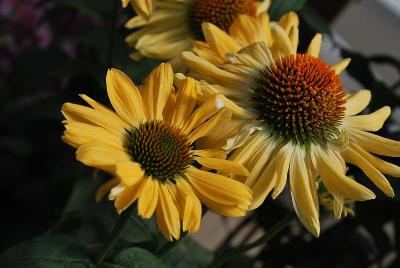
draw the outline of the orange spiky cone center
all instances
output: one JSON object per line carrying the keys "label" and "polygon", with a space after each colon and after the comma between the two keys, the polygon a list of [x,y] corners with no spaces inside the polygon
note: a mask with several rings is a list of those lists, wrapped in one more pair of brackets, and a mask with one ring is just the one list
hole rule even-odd
{"label": "orange spiky cone center", "polygon": [[332,68],[320,59],[309,55],[299,54],[295,55],[289,55],[275,61],[275,63],[261,71],[260,76],[257,81],[257,88],[255,89],[254,100],[258,112],[260,116],[266,123],[271,130],[273,134],[282,138],[287,141],[291,140],[296,143],[305,144],[309,142],[316,143],[325,143],[337,133],[337,128],[343,118],[345,109],[343,106],[345,102],[342,83],[339,77]]}

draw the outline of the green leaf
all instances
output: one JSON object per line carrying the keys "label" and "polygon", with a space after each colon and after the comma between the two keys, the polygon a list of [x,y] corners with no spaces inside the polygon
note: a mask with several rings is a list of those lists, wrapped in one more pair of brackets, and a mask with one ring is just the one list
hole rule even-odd
{"label": "green leaf", "polygon": [[320,15],[316,10],[311,7],[306,5],[299,12],[299,13],[301,17],[311,29],[317,32],[321,33],[325,33],[331,35],[331,31],[328,23]]}
{"label": "green leaf", "polygon": [[91,203],[93,203],[95,198],[95,194],[98,188],[102,184],[102,179],[98,176],[100,172],[96,171],[91,178],[85,178],[79,177],[74,183],[71,194],[68,200],[64,209],[64,213],[80,210],[84,207]]}
{"label": "green leaf", "polygon": [[128,248],[122,251],[114,257],[112,261],[103,265],[104,268],[120,268],[124,267],[129,268],[166,268],[168,267],[164,262],[148,251],[144,249],[136,247]]}
{"label": "green leaf", "polygon": [[214,257],[213,253],[203,247],[188,237],[185,237],[178,241],[176,245],[163,255],[162,258],[166,263],[175,268],[196,267],[204,267],[208,265],[212,262]]}
{"label": "green leaf", "polygon": [[0,267],[4,267],[23,268],[27,267],[32,268],[58,268],[62,267],[69,268],[78,268],[93,267],[93,265],[89,258],[90,256],[82,243],[77,239],[73,237],[60,235],[44,235],[28,241],[23,242],[5,251],[0,257]]}
{"label": "green leaf", "polygon": [[291,11],[297,12],[298,11],[304,7],[306,0],[272,0],[268,12],[270,16],[271,20],[277,21],[281,17],[285,14]]}

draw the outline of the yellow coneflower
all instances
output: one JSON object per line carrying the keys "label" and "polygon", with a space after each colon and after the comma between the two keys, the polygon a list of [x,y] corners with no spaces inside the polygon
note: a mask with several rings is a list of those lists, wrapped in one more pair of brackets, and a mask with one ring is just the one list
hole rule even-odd
{"label": "yellow coneflower", "polygon": [[130,2],[131,4],[131,5],[137,14],[141,16],[146,19],[147,19],[151,16],[157,1],[158,0],[122,0],[122,4],[124,8],[127,7]]}
{"label": "yellow coneflower", "polygon": [[196,145],[196,141],[206,136],[217,126],[222,127],[229,121],[231,113],[224,108],[223,100],[217,94],[196,108],[197,93],[195,80],[189,78],[178,86],[179,90],[176,94],[173,85],[174,75],[170,64],[162,64],[149,75],[144,86],[136,87],[130,79],[119,70],[113,69],[108,71],[106,80],[108,96],[115,112],[96,102],[85,95],[80,95],[91,107],[68,103],[63,104],[62,112],[66,119],[63,140],[77,149],[76,154],[77,159],[86,165],[107,171],[116,177],[102,185],[98,191],[97,200],[109,191],[109,199],[113,200],[119,214],[138,199],[138,214],[145,219],[150,218],[155,211],[158,226],[162,233],[168,240],[179,239],[182,221],[182,231],[195,232],[199,229],[201,217],[201,202],[220,214],[228,216],[244,216],[252,200],[251,190],[243,184],[225,176],[207,171],[214,170],[247,176],[249,171],[241,165],[226,159],[226,153],[220,149],[210,149],[203,145],[200,149]]}
{"label": "yellow coneflower", "polygon": [[258,14],[265,12],[269,5],[269,0],[264,0],[262,3],[255,0],[231,0],[227,1],[223,0],[159,0],[152,16],[147,20],[140,16],[133,17],[126,23],[126,27],[130,29],[137,29],[125,39],[130,46],[134,47],[137,51],[130,55],[134,59],[139,59],[143,56],[156,59],[165,60],[172,59],[177,56],[183,51],[191,48],[193,40],[204,38],[201,27],[203,22],[210,22],[219,26],[223,31],[228,31],[235,18],[242,14],[247,14],[256,18]]}
{"label": "yellow coneflower", "polygon": [[326,188],[320,180],[317,186],[319,206],[329,212],[333,212],[336,218],[339,219],[343,217],[351,216],[355,216],[354,205],[354,201],[350,200],[344,200],[342,207],[339,209],[335,209],[335,206],[341,205],[336,201],[334,197]]}
{"label": "yellow coneflower", "polygon": [[[192,71],[209,83],[201,82],[202,94],[206,96],[222,93],[227,97],[226,104],[233,111],[235,126],[243,126],[243,130],[234,138],[228,140],[227,149],[238,147],[229,159],[244,164],[252,174],[243,180],[253,191],[254,196],[253,209],[258,207],[272,191],[272,198],[276,198],[283,190],[289,177],[293,203],[298,216],[305,227],[317,237],[320,232],[318,198],[316,184],[318,177],[333,196],[337,204],[334,208],[336,216],[341,214],[344,199],[360,201],[376,198],[373,192],[345,175],[346,162],[360,167],[376,186],[389,196],[394,196],[393,189],[383,174],[400,177],[399,167],[378,158],[374,154],[396,157],[400,156],[400,142],[384,138],[371,133],[380,129],[390,114],[390,107],[384,107],[368,115],[358,115],[369,103],[372,94],[367,90],[361,90],[354,94],[345,94],[339,75],[351,60],[345,59],[334,65],[329,65],[318,57],[322,39],[320,34],[315,35],[305,54],[297,53],[298,31],[295,27],[287,31],[277,24],[271,24],[271,32],[273,43],[269,48],[265,42],[256,42],[242,49],[237,53],[229,53],[226,57],[226,64],[218,67],[192,52],[183,52],[183,61]],[[225,39],[224,46],[234,46],[230,40]]]}

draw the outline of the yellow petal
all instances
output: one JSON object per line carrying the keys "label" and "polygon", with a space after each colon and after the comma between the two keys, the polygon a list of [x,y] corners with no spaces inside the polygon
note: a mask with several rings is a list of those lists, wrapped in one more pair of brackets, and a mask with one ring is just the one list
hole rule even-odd
{"label": "yellow petal", "polygon": [[229,121],[232,115],[232,113],[226,109],[221,109],[223,110],[218,111],[215,115],[201,125],[194,129],[188,136],[188,140],[192,143],[201,138],[209,135],[213,130],[215,128],[219,125],[220,126],[226,124],[220,124],[223,122]]}
{"label": "yellow petal", "polygon": [[319,32],[318,34],[316,34],[310,43],[307,50],[307,54],[311,56],[318,57],[319,57],[320,50],[322,42],[322,36]]}
{"label": "yellow petal", "polygon": [[66,129],[63,134],[63,140],[69,144],[76,148],[81,145],[93,141],[106,144],[115,148],[119,149],[123,148],[122,142],[123,138],[123,134],[121,133],[116,134],[107,130],[105,128],[90,124],[82,123],[74,121],[68,122],[64,125]]}
{"label": "yellow petal", "polygon": [[237,43],[235,39],[228,35],[227,33],[211,23],[205,22],[201,25],[204,37],[207,42],[213,50],[217,51],[220,56],[225,56],[225,54],[238,51],[240,48],[239,44]]}
{"label": "yellow petal", "polygon": [[204,103],[194,111],[187,121],[182,131],[185,133],[189,133],[200,125],[216,113],[222,108],[224,107],[224,103],[223,102],[219,97],[220,96],[216,95],[211,97]]}
{"label": "yellow petal", "polygon": [[172,121],[172,125],[173,125],[179,128],[182,128],[184,124],[192,113],[195,106],[197,99],[196,82],[193,78],[188,77],[182,87],[177,94],[176,101],[174,105],[175,110],[174,111]]}
{"label": "yellow petal", "polygon": [[341,153],[345,161],[349,163],[359,167],[364,173],[378,188],[384,192],[387,196],[392,197],[394,196],[394,192],[389,182],[381,172],[380,172],[364,158],[354,150],[350,148],[349,148]]}
{"label": "yellow petal", "polygon": [[120,213],[130,206],[133,202],[135,202],[140,194],[143,182],[148,178],[145,178],[138,181],[138,182],[127,187],[119,194],[116,196],[115,200],[114,205],[117,210],[118,213]]}
{"label": "yellow petal", "polygon": [[133,184],[143,177],[144,173],[145,173],[140,164],[135,162],[129,161],[130,162],[117,163],[116,168],[116,173],[118,177],[124,184],[128,186]]}
{"label": "yellow petal", "polygon": [[297,53],[297,49],[299,40],[299,30],[296,26],[295,28],[292,28],[289,33],[289,38],[293,49],[293,53],[295,54]]}
{"label": "yellow petal", "polygon": [[204,59],[197,56],[192,52],[184,51],[182,54],[182,58],[183,62],[187,65],[187,67],[197,72],[207,78],[215,79],[217,81],[222,84],[226,84],[226,86],[230,86],[245,85],[249,83],[248,81],[240,76],[223,70],[217,67]]}
{"label": "yellow petal", "polygon": [[346,198],[357,201],[361,201],[373,199],[375,198],[375,194],[367,188],[348,177],[338,170],[339,165],[336,159],[332,155],[325,152],[318,152],[316,156],[317,158],[317,170],[321,177],[327,189],[334,195]]}
{"label": "yellow petal", "polygon": [[220,171],[231,173],[236,175],[249,176],[249,171],[242,165],[233,161],[215,158],[211,158],[195,157],[194,159],[203,166]]}
{"label": "yellow petal", "polygon": [[275,185],[274,190],[271,196],[274,199],[282,192],[286,184],[288,172],[289,170],[289,165],[291,162],[292,154],[295,148],[294,147],[291,143],[287,143],[286,145],[281,148],[278,152],[276,156],[275,164],[276,174],[277,177]]}
{"label": "yellow petal", "polygon": [[371,133],[355,129],[350,130],[348,132],[351,141],[358,144],[362,148],[367,151],[381,155],[395,157],[400,157],[400,142],[382,137]]}
{"label": "yellow petal", "polygon": [[128,129],[130,126],[119,118],[116,114],[109,110],[105,110],[93,109],[85,106],[69,103],[65,103],[62,107],[62,113],[67,120],[67,122],[72,122],[72,121],[89,124],[93,124],[104,128],[110,131],[115,134],[122,133],[125,128]]}
{"label": "yellow petal", "polygon": [[89,142],[91,143],[86,143],[82,145],[77,149],[76,154],[76,159],[85,164],[86,165],[104,170],[111,172],[114,172],[116,167],[117,162],[126,162],[130,161],[129,155],[121,149],[119,150],[101,143],[95,142]]}
{"label": "yellow petal", "polygon": [[174,76],[172,68],[170,64],[162,63],[152,71],[146,80],[143,94],[144,96],[144,106],[146,110],[148,115],[148,119],[153,120],[163,120],[162,114],[172,88]]}
{"label": "yellow petal", "polygon": [[222,204],[229,206],[241,206],[245,207],[250,205],[252,197],[251,195],[251,191],[248,187],[243,184],[239,182],[224,176],[217,174],[201,170],[191,166],[187,170],[187,175],[190,183],[196,192],[200,194],[200,199],[207,205],[201,197],[204,196],[208,199],[212,200],[217,203]]}
{"label": "yellow petal", "polygon": [[153,214],[156,208],[158,199],[159,197],[159,184],[157,180],[153,179],[149,176],[148,178],[144,180],[140,194],[138,202],[138,214],[145,219],[149,219]]}
{"label": "yellow petal", "polygon": [[118,185],[119,181],[117,178],[113,178],[109,180],[108,180],[99,187],[96,193],[96,197],[95,198],[96,202],[100,202],[103,197],[108,193],[109,193],[111,189],[117,185]]}
{"label": "yellow petal", "polygon": [[292,46],[292,44],[287,33],[278,25],[273,25],[272,29],[271,27],[272,32],[272,36],[274,40],[274,42],[273,46],[276,46],[283,55],[292,55],[294,54],[294,50]]}
{"label": "yellow petal", "polygon": [[178,210],[173,201],[171,195],[166,187],[162,183],[158,182],[159,184],[159,193],[158,204],[156,210],[156,217],[157,223],[161,232],[166,239],[170,241],[174,239],[178,240],[180,236],[180,223]]}
{"label": "yellow petal", "polygon": [[106,80],[107,88],[107,92],[111,103],[115,110],[122,119],[126,122],[133,126],[137,127],[141,123],[145,122],[146,120],[143,107],[142,97],[138,89],[134,84],[129,77],[119,70],[115,69],[110,69],[107,73]]}
{"label": "yellow petal", "polygon": [[335,73],[339,75],[349,64],[351,60],[350,58],[345,58],[347,59],[344,59],[337,63],[331,66],[331,68],[335,70]]}
{"label": "yellow petal", "polygon": [[364,150],[354,143],[350,143],[350,147],[354,150],[364,158],[372,165],[378,170],[383,173],[394,177],[400,177],[400,167],[391,163],[385,161],[371,154]]}
{"label": "yellow petal", "polygon": [[124,8],[127,7],[128,3],[129,5],[130,0],[122,0],[122,4]]}
{"label": "yellow petal", "polygon": [[184,203],[183,215],[182,222],[182,230],[191,233],[197,232],[200,226],[202,210],[201,204],[198,198],[194,194],[192,190],[190,185],[188,185],[186,181],[182,180],[177,180],[176,187],[178,194],[183,197]]}
{"label": "yellow petal", "polygon": [[218,149],[204,149],[202,150],[192,150],[193,155],[203,157],[213,157],[221,159],[226,159],[227,153],[226,155],[226,151]]}
{"label": "yellow petal", "polygon": [[342,197],[336,198],[338,197],[334,197],[333,204],[334,214],[336,219],[340,219],[341,218],[343,209],[344,201]]}
{"label": "yellow petal", "polygon": [[292,30],[290,29],[297,28],[299,25],[299,18],[295,12],[290,12],[280,18],[278,22],[278,23],[282,28],[282,29],[288,33]]}
{"label": "yellow petal", "polygon": [[254,185],[251,189],[253,190],[253,202],[250,209],[255,209],[259,207],[264,201],[272,189],[275,185],[277,178],[275,167],[275,158],[273,158],[262,173]]}
{"label": "yellow petal", "polygon": [[[132,0],[131,2],[134,9],[136,13],[143,17],[148,18],[150,17],[153,11],[156,0]],[[122,0],[125,1],[127,0]]]}
{"label": "yellow petal", "polygon": [[229,29],[229,33],[233,38],[239,42],[242,47],[248,46],[253,43],[262,41],[269,45],[272,41],[270,25],[269,18],[268,14],[264,13],[257,18],[250,16],[246,14],[241,14],[234,20]]}
{"label": "yellow petal", "polygon": [[304,161],[304,154],[300,151],[293,152],[292,160],[290,166],[290,183],[293,202],[295,209],[297,215],[302,223],[307,229],[310,232],[315,236],[318,237],[320,232],[319,216],[314,201],[313,196],[311,192],[310,181],[308,177],[307,168]]}
{"label": "yellow petal", "polygon": [[355,115],[359,113],[366,108],[369,103],[371,99],[371,92],[368,90],[363,89],[353,94],[348,95],[348,97],[344,106],[346,108],[345,113],[345,117]]}
{"label": "yellow petal", "polygon": [[391,111],[390,107],[386,106],[379,109],[374,112],[367,115],[361,115],[351,116],[344,119],[343,124],[348,127],[352,128],[356,128],[360,130],[369,131],[377,131],[382,128],[382,127],[384,123],[390,115]]}

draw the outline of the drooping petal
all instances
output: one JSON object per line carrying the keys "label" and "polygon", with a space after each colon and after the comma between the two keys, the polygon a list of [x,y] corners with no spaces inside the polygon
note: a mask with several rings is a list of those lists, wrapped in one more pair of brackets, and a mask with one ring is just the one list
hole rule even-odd
{"label": "drooping petal", "polygon": [[317,170],[321,177],[326,187],[330,192],[336,196],[342,197],[357,201],[361,201],[373,199],[375,198],[375,194],[364,186],[358,183],[352,179],[346,176],[340,171],[339,164],[336,159],[336,158],[326,152],[321,151],[316,153],[317,163]]}
{"label": "drooping petal", "polygon": [[274,190],[271,196],[274,199],[282,192],[286,184],[288,171],[289,171],[289,164],[291,163],[291,159],[293,151],[296,150],[294,146],[290,143],[288,143],[280,149],[277,154],[276,157],[275,163],[277,180],[275,185]]}
{"label": "drooping petal", "polygon": [[292,159],[290,165],[290,183],[293,202],[295,209],[297,215],[302,223],[314,236],[318,237],[320,233],[319,217],[317,209],[315,205],[313,197],[310,186],[310,181],[308,177],[307,168],[305,164],[304,154],[302,150],[297,151],[297,150],[293,152]]}
{"label": "drooping petal", "polygon": [[387,196],[392,197],[394,196],[394,192],[389,182],[381,172],[379,171],[364,158],[354,150],[348,147],[346,151],[340,152],[346,162],[358,166],[364,173],[378,188],[384,192]]}
{"label": "drooping petal", "polygon": [[400,177],[400,167],[398,166],[383,160],[369,153],[361,148],[356,144],[354,143],[350,143],[350,147],[363,157],[365,159],[378,170],[383,173],[394,177]]}
{"label": "drooping petal", "polygon": [[117,210],[118,213],[120,213],[130,206],[133,202],[135,202],[140,194],[142,187],[143,182],[149,178],[143,178],[136,183],[124,188],[124,190],[115,197],[115,200],[114,205]]}
{"label": "drooping petal", "polygon": [[165,185],[159,182],[159,193],[158,202],[156,210],[156,217],[157,223],[161,232],[165,238],[171,241],[174,239],[178,240],[180,236],[180,223],[178,210],[174,203],[170,193]]}
{"label": "drooping petal", "polygon": [[182,230],[191,233],[197,232],[200,226],[202,210],[200,201],[195,195],[192,190],[190,185],[184,180],[177,180],[176,187],[179,196],[181,196],[184,202],[183,205],[182,229]]}
{"label": "drooping petal", "polygon": [[381,155],[395,157],[400,157],[400,142],[386,138],[367,132],[355,129],[351,129],[348,133],[350,137],[350,141],[352,141],[357,144],[363,149],[369,152],[375,153]]}
{"label": "drooping petal", "polygon": [[255,209],[259,207],[264,201],[268,195],[275,185],[276,183],[277,177],[276,173],[275,158],[273,158],[267,166],[254,185],[251,189],[252,189],[254,198],[253,202],[251,206],[251,209]]}
{"label": "drooping petal", "polygon": [[138,202],[138,214],[145,219],[149,219],[153,214],[156,208],[159,196],[159,184],[157,180],[150,177],[148,177],[148,178],[144,180]]}

